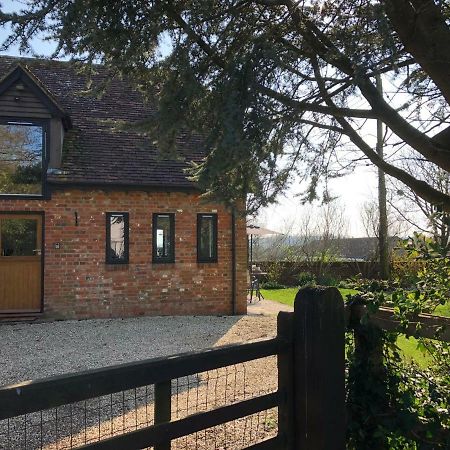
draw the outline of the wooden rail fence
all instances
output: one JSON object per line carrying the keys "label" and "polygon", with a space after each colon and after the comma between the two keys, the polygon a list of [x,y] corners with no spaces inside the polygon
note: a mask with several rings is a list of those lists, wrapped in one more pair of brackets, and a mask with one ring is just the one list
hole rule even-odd
{"label": "wooden rail fence", "polygon": [[[136,449],[152,447],[156,450],[169,450],[173,440],[262,411],[278,408],[278,430],[275,436],[247,447],[253,449],[344,449],[346,432],[345,380],[345,328],[358,329],[362,317],[367,315],[367,310],[362,304],[346,307],[337,288],[303,288],[296,296],[294,313],[280,313],[278,317],[278,335],[272,339],[153,359],[7,386],[0,388],[0,422],[8,421],[13,418],[124,391],[150,385],[154,386],[154,424],[139,429],[89,443],[77,448],[101,450],[112,449]],[[172,380],[220,368],[265,358],[276,355],[278,371],[278,388],[272,392],[235,402],[175,420],[171,416],[171,404],[173,392]],[[427,315],[420,315],[412,319],[407,330],[411,335],[450,341],[450,320]],[[392,310],[383,308],[367,318],[373,326],[389,330],[398,329],[401,324],[396,320]],[[16,447],[8,434],[9,445],[4,448],[27,448],[22,446]]]}

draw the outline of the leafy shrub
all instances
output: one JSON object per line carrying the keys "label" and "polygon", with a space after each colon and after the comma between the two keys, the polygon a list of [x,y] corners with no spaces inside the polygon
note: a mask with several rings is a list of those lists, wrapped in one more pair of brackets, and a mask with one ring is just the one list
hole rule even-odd
{"label": "leafy shrub", "polygon": [[280,279],[282,274],[283,269],[282,264],[280,261],[275,261],[271,263],[267,269],[267,276],[268,282],[279,283],[280,283]]}
{"label": "leafy shrub", "polygon": [[263,289],[269,290],[274,289],[285,289],[286,287],[285,285],[278,283],[274,281],[268,281],[260,284],[260,288]]}
{"label": "leafy shrub", "polygon": [[354,284],[350,280],[346,279],[348,280],[342,280],[338,283],[337,287],[347,289],[352,289]]}
{"label": "leafy shrub", "polygon": [[[413,253],[409,252],[398,255],[394,252],[391,263],[391,278],[397,281],[399,285],[405,288],[414,288],[419,279],[419,272],[423,266],[423,263],[414,256]],[[408,245],[405,240],[402,245],[403,246]]]}
{"label": "leafy shrub", "polygon": [[[363,333],[364,339],[352,340],[351,336],[347,340],[347,365],[348,432],[347,449],[368,448],[411,449],[450,449],[450,410],[448,402],[450,395],[450,344],[435,340],[418,338],[418,348],[431,358],[432,364],[423,369],[413,361],[405,359],[397,345],[397,339],[400,333],[407,334],[408,327],[417,313],[431,312],[450,295],[450,258],[426,237],[416,235],[404,246],[409,258],[416,259],[421,268],[417,273],[418,279],[413,289],[404,289],[400,284],[360,279],[354,285],[363,295],[350,297],[350,301],[362,301],[368,306],[369,314],[377,311],[379,307],[387,304],[393,307],[395,317],[400,321],[401,328],[394,332],[383,331],[371,325],[364,317],[358,327],[358,333]],[[355,342],[359,342],[359,350],[355,351]]]}
{"label": "leafy shrub", "polygon": [[407,288],[413,288],[419,279],[418,274],[420,270],[421,266],[417,261],[413,261],[409,259],[405,258],[393,258],[392,261],[391,271],[391,275],[392,279],[396,280],[402,287]]}
{"label": "leafy shrub", "polygon": [[388,280],[370,279],[363,278],[357,276],[345,281],[347,288],[356,289],[362,292],[391,292],[400,286],[397,281]]}
{"label": "leafy shrub", "polygon": [[322,274],[317,277],[317,284],[324,286],[337,286],[338,284],[338,280],[334,277],[332,275],[326,274]]}
{"label": "leafy shrub", "polygon": [[315,285],[316,283],[315,275],[313,273],[309,272],[300,272],[297,279],[298,285],[299,287],[310,285]]}

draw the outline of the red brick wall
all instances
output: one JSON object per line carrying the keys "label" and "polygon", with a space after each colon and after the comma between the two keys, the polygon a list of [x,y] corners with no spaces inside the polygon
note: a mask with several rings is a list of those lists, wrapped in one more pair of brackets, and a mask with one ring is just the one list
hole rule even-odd
{"label": "red brick wall", "polygon": [[[232,313],[232,290],[231,213],[222,206],[203,203],[194,193],[82,190],[53,191],[51,200],[0,200],[0,211],[45,211],[44,313],[49,317],[59,318],[120,317],[144,315],[215,315]],[[109,211],[129,213],[130,230],[129,265],[105,265],[105,213]],[[156,212],[175,212],[175,264],[152,264],[152,214]],[[196,219],[199,212],[218,212],[218,263],[197,263],[196,246]],[[246,238],[245,221],[238,217],[236,242],[237,270],[237,312],[242,314],[246,313]],[[75,225],[75,212],[78,212],[78,226]],[[60,249],[55,248],[55,243],[60,243]]]}

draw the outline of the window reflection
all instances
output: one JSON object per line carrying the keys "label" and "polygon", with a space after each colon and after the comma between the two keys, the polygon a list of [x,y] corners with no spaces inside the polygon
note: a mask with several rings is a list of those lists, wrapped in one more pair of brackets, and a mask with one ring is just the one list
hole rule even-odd
{"label": "window reflection", "polygon": [[110,243],[111,257],[114,259],[123,259],[124,255],[125,246],[124,225],[124,217],[120,215],[116,215],[111,217],[111,238]]}
{"label": "window reflection", "polygon": [[206,257],[213,257],[214,250],[213,249],[214,245],[213,226],[213,221],[211,216],[208,217],[203,215],[201,223],[200,238],[200,242],[201,254]]}
{"label": "window reflection", "polygon": [[173,262],[174,258],[174,218],[173,214],[154,214],[153,219],[153,225],[154,229],[153,234],[153,258],[155,262]]}
{"label": "window reflection", "polygon": [[25,123],[16,123],[10,122],[6,124],[0,124],[0,194],[26,194],[33,195],[42,194],[43,158],[43,149],[44,135],[42,126]]}
{"label": "window reflection", "polygon": [[169,216],[164,216],[160,215],[157,219],[157,228],[156,232],[157,242],[157,257],[166,257],[170,255],[170,221]]}
{"label": "window reflection", "polygon": [[214,214],[199,214],[198,217],[198,260],[201,262],[212,262],[217,260],[217,216]]}
{"label": "window reflection", "polygon": [[39,250],[37,248],[37,219],[0,219],[0,256],[34,256],[39,254]]}
{"label": "window reflection", "polygon": [[107,262],[112,264],[117,263],[128,263],[128,213],[107,213]]}

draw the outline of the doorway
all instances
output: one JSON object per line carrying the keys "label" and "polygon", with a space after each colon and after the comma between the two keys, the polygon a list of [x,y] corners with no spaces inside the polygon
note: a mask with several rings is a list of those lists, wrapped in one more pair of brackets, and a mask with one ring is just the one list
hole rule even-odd
{"label": "doorway", "polygon": [[27,214],[0,214],[0,314],[38,312],[42,311],[43,263],[42,247],[43,235],[42,231],[43,221],[43,216],[39,214]]}

